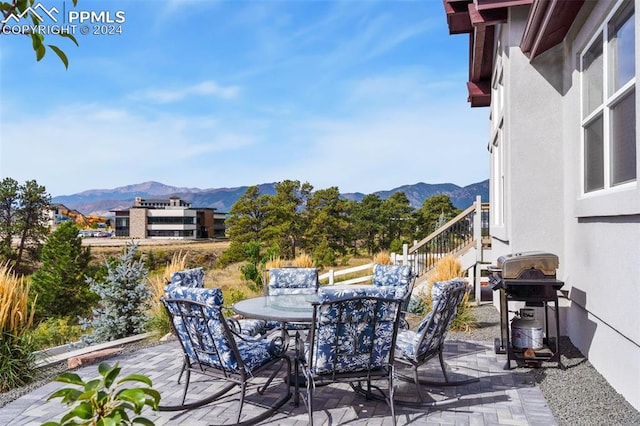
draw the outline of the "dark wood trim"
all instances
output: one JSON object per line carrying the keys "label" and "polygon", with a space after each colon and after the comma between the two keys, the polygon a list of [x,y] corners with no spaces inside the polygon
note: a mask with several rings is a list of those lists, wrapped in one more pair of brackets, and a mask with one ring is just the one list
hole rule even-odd
{"label": "dark wood trim", "polygon": [[532,6],[520,45],[521,50],[532,60],[537,56],[541,54],[562,42],[564,39],[584,3],[584,0],[535,0]]}

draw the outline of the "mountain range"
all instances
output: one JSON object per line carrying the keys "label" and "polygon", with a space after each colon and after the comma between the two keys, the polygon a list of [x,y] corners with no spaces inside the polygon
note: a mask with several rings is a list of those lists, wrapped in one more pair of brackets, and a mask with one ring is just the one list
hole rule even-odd
{"label": "mountain range", "polygon": [[[113,216],[112,211],[129,208],[133,205],[135,197],[148,198],[167,198],[171,196],[177,196],[191,203],[194,208],[213,208],[221,212],[228,212],[233,204],[243,195],[248,187],[244,186],[231,188],[215,188],[207,189],[176,187],[157,182],[151,181],[109,189],[93,189],[70,195],[57,196],[52,198],[52,202],[63,204],[68,208],[77,210],[87,215]],[[489,198],[489,179],[462,187],[451,183],[429,184],[423,182],[375,192],[380,198],[385,199],[397,192],[404,192],[413,207],[419,208],[425,200],[434,195],[441,194],[448,195],[456,208],[463,209],[468,207],[474,202],[477,195],[481,196],[483,202],[487,202]],[[257,185],[261,194],[275,194],[275,183],[266,183]],[[360,201],[366,194],[358,192],[340,194],[346,199]]]}

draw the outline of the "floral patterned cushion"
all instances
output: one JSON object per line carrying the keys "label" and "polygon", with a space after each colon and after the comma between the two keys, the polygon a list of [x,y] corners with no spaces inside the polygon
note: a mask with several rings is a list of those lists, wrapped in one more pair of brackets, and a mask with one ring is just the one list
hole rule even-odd
{"label": "floral patterned cushion", "polygon": [[[401,353],[403,357],[414,360],[421,355],[437,349],[439,345],[441,345],[445,338],[458,306],[461,303],[464,292],[457,293],[461,296],[455,298],[451,296],[454,290],[467,287],[462,279],[457,278],[449,281],[435,282],[432,287],[432,309],[425,317],[418,326],[415,331],[409,330],[403,330],[398,333],[396,342],[396,346]],[[440,319],[448,319],[446,324]]]}
{"label": "floral patterned cushion", "polygon": [[[176,272],[172,274],[172,280],[165,288],[165,294],[171,298],[187,298],[180,296],[188,293],[193,297],[203,297],[197,293],[193,293],[185,292],[185,289],[191,288],[204,289],[204,275],[203,268],[200,267]],[[237,321],[240,328],[240,334],[248,336],[257,336],[266,332],[266,322],[262,320],[246,319],[238,319]],[[212,290],[211,295],[215,294],[215,301],[196,300],[203,303],[212,303],[222,305],[224,304],[222,292],[220,288],[208,289]],[[175,296],[169,296],[170,293]]]}
{"label": "floral patterned cushion", "polygon": [[412,271],[410,265],[392,265],[374,264],[372,283],[374,286],[387,287],[397,287],[397,298],[403,298],[406,296],[412,281]]}
{"label": "floral patterned cushion", "polygon": [[[375,370],[389,365],[392,355],[394,331],[401,303],[395,299],[395,292],[391,289],[372,288],[336,289],[323,289],[318,298],[324,303],[316,306],[316,320],[314,333],[313,350],[308,346],[305,351],[306,363],[313,374],[324,374]],[[370,299],[366,297],[385,297],[389,301]]]}
{"label": "floral patterned cushion", "polygon": [[389,299],[397,299],[397,294],[394,288],[386,287],[364,286],[354,287],[342,287],[338,288],[324,287],[318,291],[318,302],[345,300],[343,299],[358,297],[377,297]]}
{"label": "floral patterned cushion", "polygon": [[[165,303],[169,310],[179,339],[187,356],[195,363],[235,373],[239,373],[243,369],[249,373],[269,361],[282,350],[267,339],[234,339],[232,334],[228,332],[228,327],[224,324],[226,320],[222,313],[222,291],[218,288],[211,289],[170,286]],[[202,303],[202,306],[181,303],[171,299],[182,299]],[[241,359],[239,361],[231,348],[235,344]]]}
{"label": "floral patterned cushion", "polygon": [[319,286],[317,268],[307,268],[292,267],[288,268],[269,268],[268,295],[289,294],[312,294],[316,293]]}
{"label": "floral patterned cushion", "polygon": [[204,271],[202,267],[196,267],[198,268],[186,269],[181,271],[175,272],[171,274],[171,279],[170,284],[186,287],[204,288]]}

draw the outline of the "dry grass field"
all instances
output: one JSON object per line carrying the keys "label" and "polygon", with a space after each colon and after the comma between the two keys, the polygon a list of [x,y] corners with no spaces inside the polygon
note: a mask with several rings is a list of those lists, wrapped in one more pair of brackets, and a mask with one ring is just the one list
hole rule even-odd
{"label": "dry grass field", "polygon": [[[135,240],[138,244],[140,252],[146,256],[152,255],[158,268],[162,267],[171,261],[174,255],[185,256],[187,268],[201,266],[205,268],[206,274],[205,281],[207,286],[218,287],[225,289],[241,289],[247,297],[254,295],[247,287],[241,276],[240,264],[229,265],[223,269],[214,268],[216,260],[229,245],[229,241],[198,241],[146,239],[147,240]],[[110,256],[119,256],[126,244],[133,240],[127,239],[92,238],[84,238],[83,245],[91,246],[91,251],[95,262],[102,262]],[[337,270],[373,262],[372,258],[349,258],[348,265],[333,267]],[[320,272],[325,272],[329,267]]]}

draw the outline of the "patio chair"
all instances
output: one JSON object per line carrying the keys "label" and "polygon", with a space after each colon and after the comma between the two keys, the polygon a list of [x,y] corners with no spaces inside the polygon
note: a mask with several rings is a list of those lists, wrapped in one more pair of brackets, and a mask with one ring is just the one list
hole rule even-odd
{"label": "patio chair", "polygon": [[[338,382],[349,382],[354,390],[361,391],[368,397],[375,395],[379,399],[384,399],[390,407],[392,417],[395,425],[394,395],[393,350],[398,328],[401,300],[395,298],[396,294],[395,289],[370,287],[350,289],[323,289],[318,293],[319,300],[314,306],[314,320],[306,342],[298,341],[297,360],[301,363],[306,383],[306,395],[301,395],[306,404],[309,417],[309,424],[313,426],[314,393],[317,386]],[[372,384],[372,379],[382,379],[387,381],[387,394]],[[366,382],[366,387],[362,388],[362,382]]]}
{"label": "patio chair", "polygon": [[[457,278],[449,281],[435,282],[432,288],[432,308],[418,325],[415,331],[409,330],[400,330],[396,342],[396,363],[412,369],[412,376],[408,376],[398,372],[398,378],[415,383],[419,400],[414,404],[422,406],[438,404],[430,401],[425,402],[420,385],[447,386],[461,385],[479,381],[477,378],[461,381],[451,381],[448,376],[443,354],[444,341],[459,306],[467,290],[466,285],[462,279]],[[445,382],[424,381],[419,378],[419,368],[436,355],[438,356]],[[413,401],[399,401],[398,404],[413,405]]]}
{"label": "patio chair", "polygon": [[394,265],[374,264],[373,269],[372,285],[379,287],[392,287],[396,289],[397,293],[396,297],[403,299],[400,329],[408,329],[409,325],[405,319],[405,315],[408,309],[416,277],[413,273],[410,265]]}
{"label": "patio chair", "polygon": [[[263,279],[264,285],[264,295],[301,294],[313,294],[317,293],[319,287],[318,268],[294,267],[282,267],[280,268],[270,268],[264,271],[264,275]],[[298,323],[286,323],[283,327],[287,330],[305,330],[309,329],[310,324]],[[282,328],[283,324],[275,321],[270,321],[265,325],[268,330],[278,328]]]}
{"label": "patio chair", "polygon": [[295,294],[314,294],[318,291],[319,285],[318,272],[317,268],[291,267],[284,267],[280,268],[272,268],[265,270],[264,279],[264,295]]}
{"label": "patio chair", "polygon": [[[171,274],[171,278],[167,285],[168,286],[178,286],[190,288],[204,288],[204,269],[201,267],[198,267],[174,272]],[[261,320],[251,319],[234,319],[233,324],[237,332],[251,336],[255,336],[263,334],[266,332],[266,322]]]}
{"label": "patio chair", "polygon": [[[214,401],[227,393],[237,385],[240,389],[240,394],[236,421],[240,424],[247,386],[252,380],[268,370],[272,370],[265,384],[256,390],[262,395],[285,364],[287,367],[285,378],[289,379],[291,372],[291,362],[285,352],[285,344],[278,335],[272,339],[253,338],[234,332],[222,314],[222,292],[219,288],[209,289],[171,286],[166,296],[162,301],[171,319],[174,330],[181,344],[186,368],[186,378],[181,404],[160,407],[163,412],[196,408]],[[223,386],[221,390],[194,402],[185,402],[192,372],[202,374],[222,382]],[[256,416],[248,420],[243,420],[243,424],[261,421],[269,417],[292,396],[288,384],[284,395]]]}

